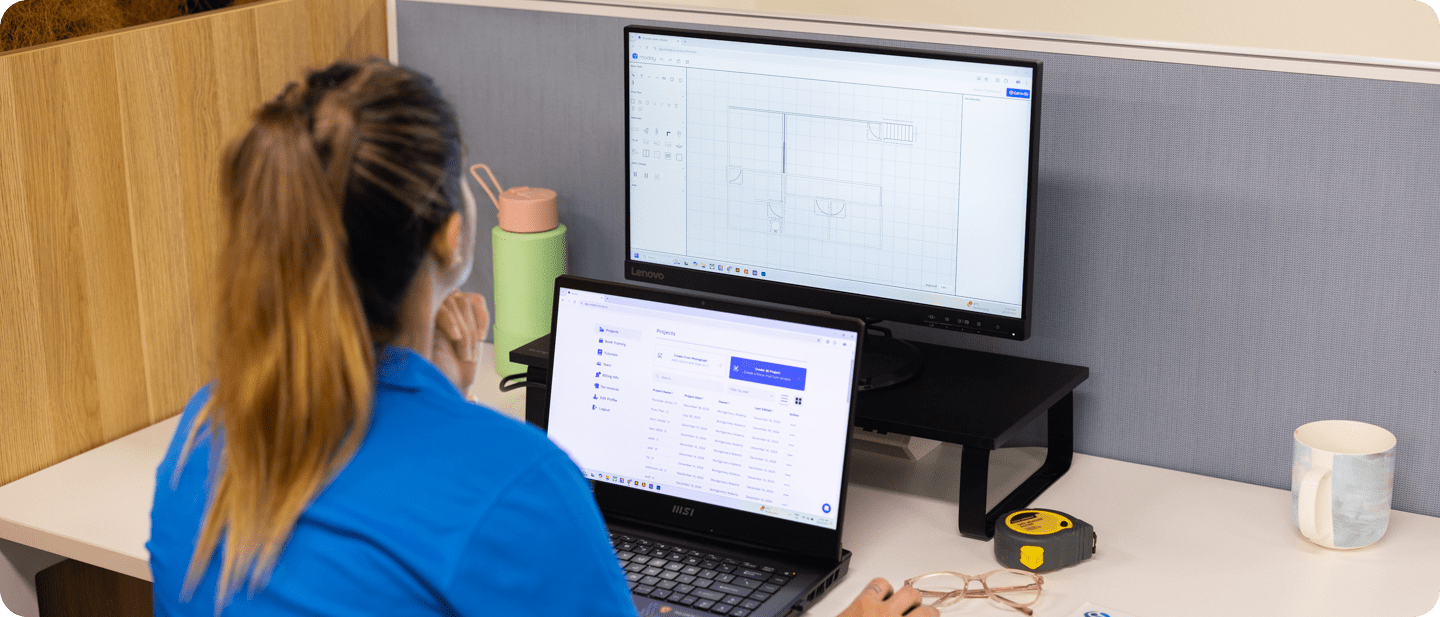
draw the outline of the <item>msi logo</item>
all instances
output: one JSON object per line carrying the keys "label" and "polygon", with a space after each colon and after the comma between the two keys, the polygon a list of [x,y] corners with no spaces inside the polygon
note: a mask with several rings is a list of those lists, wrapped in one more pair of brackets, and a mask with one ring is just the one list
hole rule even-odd
{"label": "msi logo", "polygon": [[677,505],[672,507],[672,512],[678,514],[688,516],[693,516],[694,512],[694,508],[690,507],[684,507]]}
{"label": "msi logo", "polygon": [[664,273],[643,270],[632,267],[631,272],[632,276],[642,277],[659,280],[663,280],[665,277]]}

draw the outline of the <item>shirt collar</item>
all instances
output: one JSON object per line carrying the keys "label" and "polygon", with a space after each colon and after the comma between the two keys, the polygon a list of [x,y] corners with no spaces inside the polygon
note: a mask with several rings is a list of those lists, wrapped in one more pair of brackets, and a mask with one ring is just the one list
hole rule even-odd
{"label": "shirt collar", "polygon": [[412,349],[394,346],[386,346],[380,350],[377,365],[377,386],[415,392],[426,390],[437,392],[449,392],[464,398],[452,382],[436,367]]}

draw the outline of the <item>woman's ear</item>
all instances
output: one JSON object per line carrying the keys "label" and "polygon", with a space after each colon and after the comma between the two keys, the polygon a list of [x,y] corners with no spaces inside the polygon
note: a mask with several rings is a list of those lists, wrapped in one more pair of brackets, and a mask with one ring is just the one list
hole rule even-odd
{"label": "woman's ear", "polygon": [[452,212],[440,230],[433,235],[430,245],[430,251],[437,261],[446,268],[452,268],[459,264],[463,257],[460,252],[460,246],[462,218],[458,212]]}

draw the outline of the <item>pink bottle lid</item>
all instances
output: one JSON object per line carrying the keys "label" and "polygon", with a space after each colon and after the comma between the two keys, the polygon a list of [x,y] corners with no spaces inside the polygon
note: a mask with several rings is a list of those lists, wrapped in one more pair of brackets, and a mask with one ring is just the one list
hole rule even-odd
{"label": "pink bottle lid", "polygon": [[[488,166],[480,163],[471,167],[471,173],[490,197],[498,210],[499,227],[505,231],[517,233],[533,233],[549,231],[559,226],[557,200],[557,193],[551,189],[523,186],[503,189]],[[492,191],[478,173],[479,168],[485,169],[498,194]]]}

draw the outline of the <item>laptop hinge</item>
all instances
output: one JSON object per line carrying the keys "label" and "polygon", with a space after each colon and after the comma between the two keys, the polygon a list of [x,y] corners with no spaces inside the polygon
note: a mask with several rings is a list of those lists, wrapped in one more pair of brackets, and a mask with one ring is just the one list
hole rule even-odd
{"label": "laptop hinge", "polygon": [[650,520],[629,517],[619,514],[603,513],[605,521],[642,528],[650,528],[690,538],[699,543],[730,545],[740,547],[786,559],[813,560],[834,563],[840,561],[842,552],[841,547],[836,547],[835,556],[828,558],[796,552],[790,553],[778,551],[774,547],[749,542],[720,535],[706,535],[706,532],[670,525]]}

